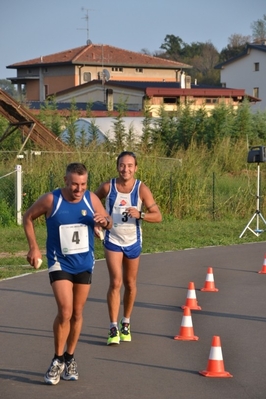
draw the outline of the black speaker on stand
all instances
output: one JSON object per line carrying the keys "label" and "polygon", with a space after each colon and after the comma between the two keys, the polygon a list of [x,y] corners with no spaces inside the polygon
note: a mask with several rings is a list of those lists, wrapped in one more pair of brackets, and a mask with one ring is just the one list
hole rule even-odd
{"label": "black speaker on stand", "polygon": [[[255,212],[242,232],[239,237],[240,238],[243,236],[247,229],[249,230],[258,237],[264,230],[260,229],[259,224],[259,219],[261,219],[266,226],[266,221],[263,216],[260,210],[260,163],[265,162],[266,162],[266,147],[264,146],[257,146],[255,147],[251,147],[248,154],[247,162],[250,163],[257,163],[257,182],[256,205],[256,210]],[[256,217],[256,227],[257,228],[253,229],[250,227],[251,224]]]}

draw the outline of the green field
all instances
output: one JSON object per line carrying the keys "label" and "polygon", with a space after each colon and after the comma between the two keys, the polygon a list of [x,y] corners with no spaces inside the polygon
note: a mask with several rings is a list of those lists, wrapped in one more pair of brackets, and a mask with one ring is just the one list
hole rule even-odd
{"label": "green field", "polygon": [[[266,236],[264,232],[257,237],[248,229],[241,239],[239,237],[250,219],[244,220],[235,219],[223,221],[196,221],[180,220],[170,217],[166,217],[161,224],[143,224],[143,253],[150,253],[170,251],[176,251],[188,248],[198,248],[208,246],[216,246],[220,245],[225,246],[245,243],[250,242],[260,242],[265,240]],[[8,227],[2,229],[0,260],[0,280],[27,273],[35,273],[36,271],[26,263],[26,255],[28,248],[23,228],[21,227]],[[40,248],[43,253],[43,261],[42,270],[47,267],[45,251],[46,230],[44,226],[36,226],[36,233]],[[100,259],[104,258],[102,243],[96,239],[95,248],[95,255],[96,259]],[[266,228],[260,220],[260,229]],[[250,228],[255,229],[255,223]]]}

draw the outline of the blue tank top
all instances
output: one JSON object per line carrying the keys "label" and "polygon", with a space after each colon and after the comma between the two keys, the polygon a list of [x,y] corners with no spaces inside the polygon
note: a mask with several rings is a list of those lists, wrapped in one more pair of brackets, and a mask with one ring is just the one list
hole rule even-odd
{"label": "blue tank top", "polygon": [[86,271],[93,273],[95,260],[94,255],[94,210],[91,203],[90,192],[86,191],[81,201],[77,203],[71,203],[65,200],[61,193],[61,189],[57,189],[52,192],[54,198],[53,205],[53,209],[50,216],[46,218],[47,234],[47,238],[46,247],[49,272],[62,270],[72,274],[76,274]]}

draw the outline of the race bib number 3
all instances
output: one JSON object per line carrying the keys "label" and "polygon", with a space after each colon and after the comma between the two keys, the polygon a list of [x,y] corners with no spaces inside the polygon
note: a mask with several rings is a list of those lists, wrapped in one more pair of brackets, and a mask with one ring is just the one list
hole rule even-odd
{"label": "race bib number 3", "polygon": [[128,208],[124,207],[114,207],[112,215],[114,227],[115,227],[118,225],[122,225],[125,223],[135,224],[135,219],[128,216],[128,212],[125,210]]}
{"label": "race bib number 3", "polygon": [[61,250],[64,255],[73,254],[83,253],[89,251],[89,243],[88,226],[81,224],[71,224],[67,225],[62,225],[59,227],[59,231]]}

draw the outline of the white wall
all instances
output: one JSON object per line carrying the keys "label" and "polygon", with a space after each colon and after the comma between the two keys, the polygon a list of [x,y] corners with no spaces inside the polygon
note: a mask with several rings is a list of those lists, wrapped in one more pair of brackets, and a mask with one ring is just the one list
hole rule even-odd
{"label": "white wall", "polygon": [[[221,70],[221,77],[220,79],[221,83],[225,83],[227,88],[241,88],[246,90],[246,94],[253,96],[253,90],[255,87],[259,87],[259,97],[262,101],[256,103],[256,105],[252,105],[251,109],[255,111],[259,110],[264,111],[266,110],[266,52],[260,51],[256,49],[250,49],[250,53],[243,57],[223,67],[225,68]],[[259,63],[259,71],[255,71],[254,63]]]}

